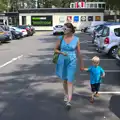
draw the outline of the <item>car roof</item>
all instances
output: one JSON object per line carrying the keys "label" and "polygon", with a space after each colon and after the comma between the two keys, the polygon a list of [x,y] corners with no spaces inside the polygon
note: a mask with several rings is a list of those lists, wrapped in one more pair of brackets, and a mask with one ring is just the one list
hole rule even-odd
{"label": "car roof", "polygon": [[112,24],[114,25],[105,25],[106,27],[113,28],[113,29],[116,28],[120,27],[120,24],[115,24],[117,25]]}

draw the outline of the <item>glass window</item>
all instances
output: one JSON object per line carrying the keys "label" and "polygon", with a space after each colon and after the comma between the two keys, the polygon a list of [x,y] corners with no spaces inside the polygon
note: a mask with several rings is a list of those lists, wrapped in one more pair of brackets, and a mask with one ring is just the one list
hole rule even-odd
{"label": "glass window", "polygon": [[97,4],[94,4],[94,8],[97,8]]}
{"label": "glass window", "polygon": [[71,3],[70,7],[73,8],[75,8],[75,4],[73,3]]}
{"label": "glass window", "polygon": [[26,25],[26,16],[22,16],[22,25]]}
{"label": "glass window", "polygon": [[102,4],[102,8],[106,9],[105,8],[105,4]]}
{"label": "glass window", "polygon": [[114,28],[114,32],[116,36],[120,37],[120,28],[116,28],[115,30]]}
{"label": "glass window", "polygon": [[87,8],[90,8],[90,6],[91,5],[87,4]]}
{"label": "glass window", "polygon": [[101,8],[103,6],[100,4],[98,4],[98,7]]}
{"label": "glass window", "polygon": [[107,27],[105,27],[102,32],[102,37],[106,37],[109,36],[109,28]]}
{"label": "glass window", "polygon": [[90,8],[93,8],[93,4],[90,4]]}

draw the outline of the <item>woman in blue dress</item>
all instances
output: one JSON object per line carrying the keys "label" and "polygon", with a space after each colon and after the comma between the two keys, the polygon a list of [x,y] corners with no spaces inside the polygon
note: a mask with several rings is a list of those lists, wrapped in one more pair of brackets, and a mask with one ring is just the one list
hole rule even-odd
{"label": "woman in blue dress", "polygon": [[[59,54],[59,56],[56,66],[56,75],[63,81],[64,95],[65,93],[64,100],[65,101],[67,106],[71,106],[72,95],[73,91],[73,81],[75,80],[75,76],[77,65],[77,58],[76,51],[80,59],[80,63],[81,67],[79,68],[84,68],[83,63],[82,57],[80,53],[80,42],[78,37],[74,35],[75,31],[75,30],[74,26],[70,23],[66,23],[65,25],[64,23],[64,36],[60,36],[59,39],[59,41],[58,39],[56,44],[55,51],[55,52]],[[60,47],[61,49],[59,50],[58,48]]]}

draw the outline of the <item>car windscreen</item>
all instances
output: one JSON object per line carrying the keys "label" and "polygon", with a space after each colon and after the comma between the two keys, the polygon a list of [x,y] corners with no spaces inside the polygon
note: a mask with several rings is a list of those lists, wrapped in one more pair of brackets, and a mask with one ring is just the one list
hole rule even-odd
{"label": "car windscreen", "polygon": [[115,28],[114,31],[115,35],[118,37],[120,37],[120,28]]}

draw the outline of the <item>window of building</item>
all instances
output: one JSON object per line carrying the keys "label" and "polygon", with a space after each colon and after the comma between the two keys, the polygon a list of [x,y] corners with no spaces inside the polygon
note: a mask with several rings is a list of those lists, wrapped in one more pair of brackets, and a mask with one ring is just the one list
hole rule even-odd
{"label": "window of building", "polygon": [[22,25],[26,25],[26,16],[22,16]]}
{"label": "window of building", "polygon": [[97,4],[94,4],[94,8],[97,8]]}
{"label": "window of building", "polygon": [[75,8],[75,3],[71,3],[70,6],[70,8]]}
{"label": "window of building", "polygon": [[90,4],[87,4],[87,8],[90,8]]}
{"label": "window of building", "polygon": [[90,4],[90,8],[93,8],[93,4]]}
{"label": "window of building", "polygon": [[102,8],[106,9],[105,8],[105,4],[102,4]]}
{"label": "window of building", "polygon": [[101,8],[103,6],[100,4],[98,4],[98,7]]}

